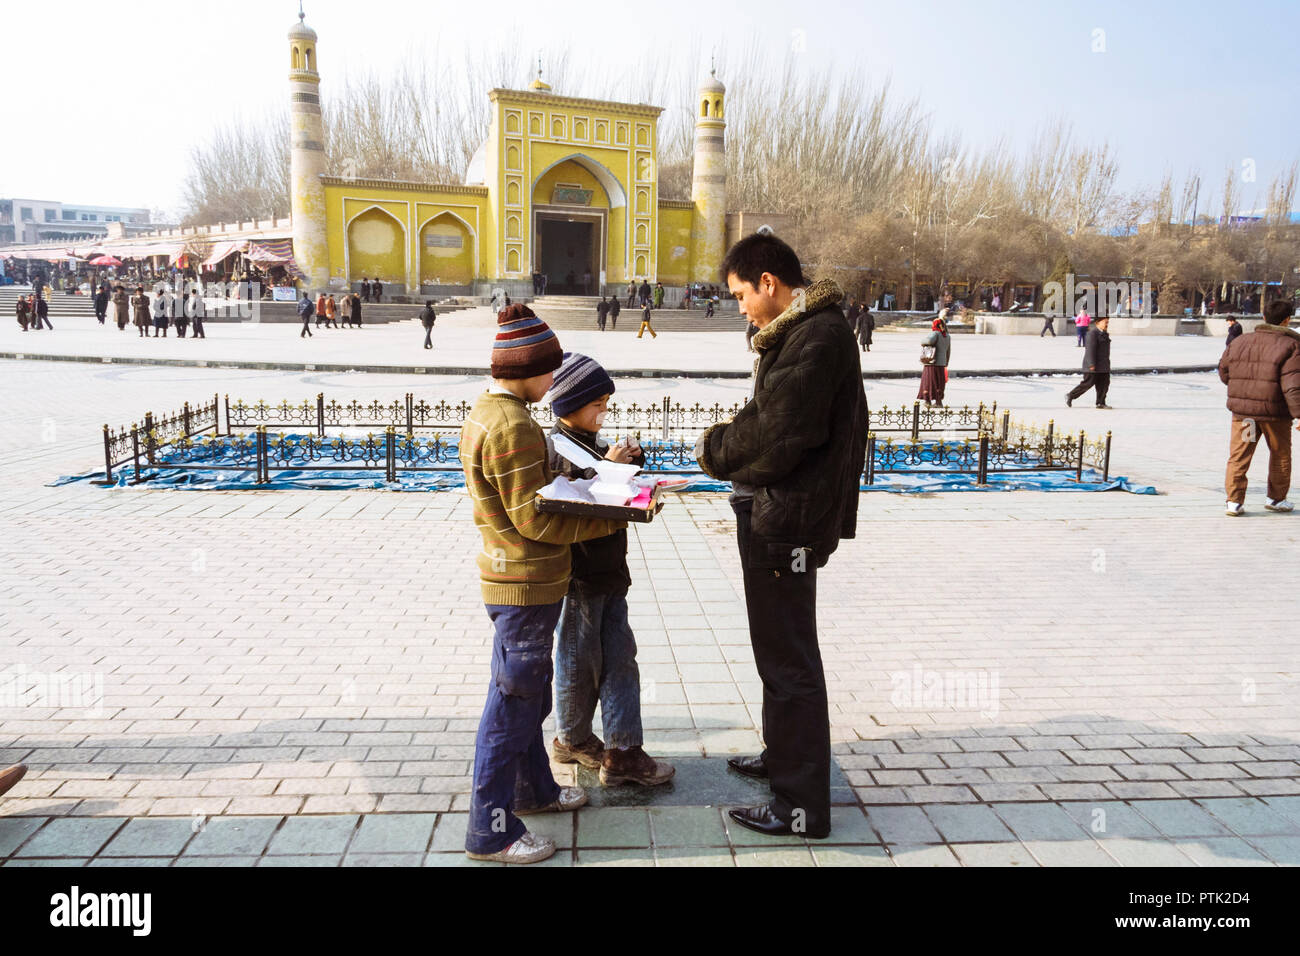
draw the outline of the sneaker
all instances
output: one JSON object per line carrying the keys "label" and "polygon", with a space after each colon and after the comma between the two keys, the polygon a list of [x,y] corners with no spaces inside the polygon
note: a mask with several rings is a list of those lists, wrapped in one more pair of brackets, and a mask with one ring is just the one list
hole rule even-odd
{"label": "sneaker", "polygon": [[588,803],[588,795],[583,787],[561,787],[559,797],[551,803],[543,806],[531,808],[514,808],[514,814],[518,816],[547,812],[565,812],[575,810]]}
{"label": "sneaker", "polygon": [[582,743],[574,745],[564,745],[556,737],[553,741],[553,758],[556,763],[567,764],[576,763],[591,769],[599,769],[605,752],[603,742],[594,734]]}
{"label": "sneaker", "polygon": [[1240,516],[1244,514],[1244,507],[1242,504],[1233,502],[1227,502],[1225,512],[1229,516]]}
{"label": "sneaker", "polygon": [[675,773],[675,768],[670,764],[653,759],[644,752],[641,745],[626,749],[606,749],[599,775],[601,784],[606,787],[632,783],[642,786],[656,786],[668,782]]}
{"label": "sneaker", "polygon": [[471,859],[483,861],[520,864],[541,862],[553,856],[556,851],[556,844],[552,838],[525,831],[521,837],[504,849],[492,854],[478,854],[467,851],[466,855]]}
{"label": "sneaker", "polygon": [[1294,505],[1286,499],[1280,500],[1266,499],[1265,510],[1282,513],[1288,513],[1294,511]]}

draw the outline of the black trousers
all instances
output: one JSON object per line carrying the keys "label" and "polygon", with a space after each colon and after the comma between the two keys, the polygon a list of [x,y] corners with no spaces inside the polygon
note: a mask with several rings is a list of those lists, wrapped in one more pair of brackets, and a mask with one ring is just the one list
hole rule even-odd
{"label": "black trousers", "polygon": [[772,812],[810,835],[824,835],[830,829],[830,774],[831,752],[827,692],[817,637],[816,612],[816,564],[810,559],[806,571],[749,568],[748,555],[752,502],[735,507],[750,634],[757,669],[763,685],[763,757],[773,794]]}
{"label": "black trousers", "polygon": [[1068,394],[1071,401],[1075,400],[1091,388],[1096,387],[1096,405],[1104,405],[1109,386],[1110,373],[1098,373],[1090,372],[1085,373],[1081,383],[1071,390]]}
{"label": "black trousers", "polygon": [[426,330],[426,336],[424,344],[424,348],[432,348],[431,335],[432,335],[433,327],[427,327]]}
{"label": "black trousers", "polygon": [[1040,338],[1050,332],[1053,338],[1057,336],[1054,330],[1054,320],[1051,318],[1045,318],[1044,326],[1040,333]]}
{"label": "black trousers", "polygon": [[313,335],[309,327],[310,317],[304,317],[303,322],[302,329],[300,333],[300,337],[312,337]]}

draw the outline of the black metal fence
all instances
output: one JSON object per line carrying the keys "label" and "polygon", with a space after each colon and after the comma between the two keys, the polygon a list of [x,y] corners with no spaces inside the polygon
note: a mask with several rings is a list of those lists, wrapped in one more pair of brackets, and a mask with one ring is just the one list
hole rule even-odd
{"label": "black metal fence", "polygon": [[[304,470],[327,471],[384,470],[386,480],[395,482],[399,471],[459,471],[458,433],[471,408],[470,403],[426,402],[408,392],[400,402],[327,402],[322,392],[313,400],[250,403],[225,397],[225,430],[220,427],[220,397],[156,418],[150,411],[142,423],[114,430],[104,425],[105,483],[114,483],[113,469],[131,463],[133,484],[147,479],[141,468],[159,465],[170,469],[255,471],[257,483],[268,483],[272,471]],[[882,474],[966,473],[985,485],[990,473],[1066,471],[1081,482],[1085,465],[1096,467],[1108,481],[1112,433],[1090,440],[1086,434],[1058,434],[1052,421],[1044,427],[1015,420],[996,406],[922,408],[916,401],[909,407],[882,407],[871,413],[863,478],[869,486]],[[672,474],[699,472],[693,455],[694,433],[735,415],[744,403],[687,405],[664,398],[660,404],[610,403],[605,428],[615,434],[654,435],[644,441],[647,471]],[[326,428],[373,428],[365,436],[326,436]],[[544,426],[554,421],[549,405],[530,406],[531,413]]]}
{"label": "black metal fence", "polygon": [[[871,486],[879,474],[933,474],[939,472],[975,474],[977,484],[987,484],[989,473],[1039,472],[1050,471],[1073,472],[1075,481],[1082,481],[1085,465],[1101,470],[1103,482],[1109,480],[1112,434],[1108,431],[1103,438],[1090,439],[1082,429],[1077,435],[1056,432],[1054,420],[1045,427],[1014,420],[1005,409],[999,422],[996,417],[996,406],[986,411],[981,404],[979,412],[980,427],[971,438],[944,440],[943,433],[964,430],[950,425],[940,417],[932,420],[932,428],[919,427],[914,414],[909,440],[897,441],[889,437],[879,438],[874,430],[869,433],[865,482]],[[923,437],[925,432],[941,434],[937,440]]]}
{"label": "black metal fence", "polygon": [[[460,430],[473,405],[465,401],[453,404],[444,400],[432,403],[408,393],[400,400],[371,402],[326,400],[323,392],[314,398],[293,403],[286,400],[275,403],[263,401],[249,402],[225,396],[226,435],[238,428],[256,428],[263,425],[314,430],[322,438],[330,428],[394,428],[409,434],[422,430]],[[615,433],[653,433],[666,440],[679,433],[701,430],[735,415],[744,403],[739,402],[726,406],[719,403],[686,405],[664,396],[661,402],[647,404],[610,402],[604,428]],[[553,424],[554,417],[549,404],[527,406],[534,419],[545,425]]]}
{"label": "black metal fence", "polygon": [[105,466],[104,484],[113,483],[113,468],[131,462],[134,471],[133,482],[140,482],[142,460],[150,466],[155,463],[159,449],[175,442],[208,432],[219,435],[219,396],[214,394],[213,399],[193,407],[185,402],[181,411],[155,418],[152,412],[146,412],[143,425],[136,423],[113,431],[106,423],[103,427]]}

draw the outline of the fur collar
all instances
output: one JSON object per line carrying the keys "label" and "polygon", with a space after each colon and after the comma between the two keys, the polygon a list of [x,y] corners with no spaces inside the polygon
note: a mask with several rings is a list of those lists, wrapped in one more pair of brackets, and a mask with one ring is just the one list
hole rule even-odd
{"label": "fur collar", "polygon": [[751,341],[753,348],[760,353],[780,345],[786,335],[808,316],[835,305],[843,299],[843,292],[833,279],[826,278],[813,282],[805,289],[796,289],[795,301],[763,329],[755,333]]}
{"label": "fur collar", "polygon": [[[1273,325],[1266,322],[1260,322],[1256,327],[1255,331],[1263,331],[1283,334],[1300,341],[1300,332],[1291,328],[1278,325]],[[759,337],[756,333],[755,340]]]}

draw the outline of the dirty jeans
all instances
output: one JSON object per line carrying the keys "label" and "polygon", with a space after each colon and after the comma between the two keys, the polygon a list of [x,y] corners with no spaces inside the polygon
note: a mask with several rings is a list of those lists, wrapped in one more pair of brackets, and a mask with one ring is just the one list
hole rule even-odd
{"label": "dirty jeans", "polygon": [[494,628],[491,676],[487,697],[477,734],[466,848],[471,853],[492,854],[506,848],[526,832],[525,824],[513,813],[514,807],[541,807],[558,799],[559,789],[550,770],[549,757],[543,741],[542,725],[551,708],[552,644],[562,602],[545,605],[527,606],[485,605]]}
{"label": "dirty jeans", "polygon": [[593,593],[572,586],[563,604],[556,651],[556,693],[557,737],[566,746],[581,744],[593,735],[592,720],[599,700],[606,747],[624,749],[644,744],[640,705],[640,682],[635,639],[628,622],[626,592],[605,594]]}

